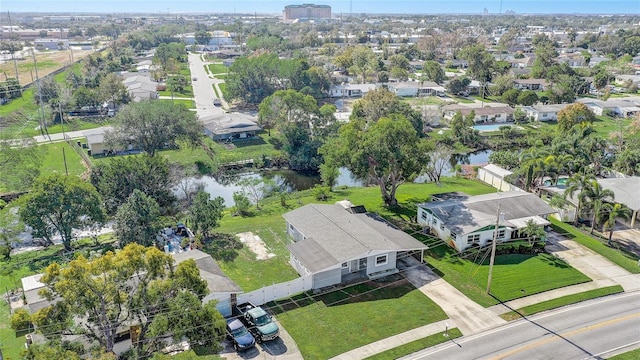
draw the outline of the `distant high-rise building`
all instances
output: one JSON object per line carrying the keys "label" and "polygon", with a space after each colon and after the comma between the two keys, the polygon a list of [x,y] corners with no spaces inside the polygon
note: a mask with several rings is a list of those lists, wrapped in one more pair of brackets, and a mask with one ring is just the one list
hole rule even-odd
{"label": "distant high-rise building", "polygon": [[286,5],[283,14],[283,20],[310,19],[331,19],[331,7],[327,5],[301,4],[303,5]]}

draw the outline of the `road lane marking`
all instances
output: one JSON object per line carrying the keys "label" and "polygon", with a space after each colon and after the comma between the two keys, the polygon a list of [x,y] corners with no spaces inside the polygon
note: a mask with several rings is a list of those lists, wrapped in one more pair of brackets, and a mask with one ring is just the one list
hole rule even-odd
{"label": "road lane marking", "polygon": [[640,317],[640,313],[635,313],[602,322],[574,330],[563,333],[553,335],[553,336],[509,351],[491,358],[493,360],[500,360],[524,351],[532,349],[552,342],[561,340],[564,338],[584,332],[596,329],[616,323],[628,320],[633,318]]}

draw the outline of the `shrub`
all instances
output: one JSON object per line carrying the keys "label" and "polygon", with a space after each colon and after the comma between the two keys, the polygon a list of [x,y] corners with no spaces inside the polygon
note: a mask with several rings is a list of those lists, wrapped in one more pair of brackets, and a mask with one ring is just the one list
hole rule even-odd
{"label": "shrub", "polygon": [[327,201],[330,197],[330,188],[326,186],[317,185],[312,189],[312,193],[315,199],[319,201]]}
{"label": "shrub", "polygon": [[232,234],[222,233],[214,233],[211,237],[206,239],[205,251],[211,255],[214,259],[218,260],[231,261],[236,258],[238,254],[238,250],[242,249],[243,245],[238,238],[238,237]]}
{"label": "shrub", "polygon": [[233,194],[233,198],[235,205],[235,214],[242,216],[245,216],[249,214],[249,210],[251,206],[251,202],[245,194],[241,192],[234,192]]}
{"label": "shrub", "polygon": [[11,319],[11,328],[17,332],[27,331],[30,327],[31,319],[31,315],[27,309],[20,308],[16,310]]}

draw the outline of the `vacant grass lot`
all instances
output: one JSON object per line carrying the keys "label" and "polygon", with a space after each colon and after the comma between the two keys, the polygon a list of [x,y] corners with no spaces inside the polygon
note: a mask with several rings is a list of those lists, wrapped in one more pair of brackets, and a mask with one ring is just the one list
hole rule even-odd
{"label": "vacant grass lot", "polygon": [[[40,148],[44,149],[44,156],[40,170],[42,175],[54,173],[65,174],[65,163],[64,158],[65,156],[69,175],[75,175],[79,176],[87,170],[84,165],[81,158],[70,145],[65,142],[57,142],[39,145]],[[64,157],[63,156],[63,150],[64,148]]]}
{"label": "vacant grass lot", "polygon": [[[270,309],[295,340],[302,354],[305,359],[326,359],[367,344],[427,324],[446,319],[446,314],[427,297],[403,280],[391,283],[368,283],[347,287],[342,290],[318,296],[307,293],[296,296],[292,299],[298,306],[294,305],[291,300],[280,301],[276,304],[270,303]],[[313,331],[309,331],[309,324],[313,324]]]}
{"label": "vacant grass lot", "polygon": [[472,300],[485,307],[497,304],[498,300],[507,301],[525,296],[580,283],[591,281],[591,279],[576,270],[563,261],[551,255],[545,254],[534,255],[512,254],[496,256],[494,268],[491,292],[496,298],[486,294],[486,290],[488,275],[488,259],[481,265],[475,264],[472,260],[463,259],[448,252],[444,257],[427,257],[427,263],[441,273],[444,279],[463,293]]}
{"label": "vacant grass lot", "polygon": [[501,315],[501,317],[508,321],[535,314],[539,312],[545,311],[580,302],[613,294],[624,292],[624,290],[620,285],[616,285],[565,296],[559,298],[546,301],[509,312]]}
{"label": "vacant grass lot", "polygon": [[210,64],[209,63],[208,68],[211,74],[215,75],[218,74],[224,74],[228,72],[228,67],[225,66],[225,65],[218,63],[213,63],[215,64]]}
{"label": "vacant grass lot", "polygon": [[640,273],[640,268],[638,265],[638,259],[633,255],[625,253],[610,247],[601,241],[582,232],[570,224],[563,223],[555,219],[551,218],[552,226],[554,230],[562,234],[599,254],[621,267],[632,273],[636,274]]}
{"label": "vacant grass lot", "polygon": [[172,99],[174,100],[168,99],[160,99],[156,101],[159,101],[172,102],[175,104],[179,104],[187,108],[188,109],[195,109],[195,103],[193,100],[179,99]]}
{"label": "vacant grass lot", "polygon": [[0,335],[2,352],[5,360],[18,360],[23,358],[20,355],[24,348],[25,340],[24,334],[17,334],[10,326],[10,321],[11,317],[8,304],[3,300],[0,304]]}

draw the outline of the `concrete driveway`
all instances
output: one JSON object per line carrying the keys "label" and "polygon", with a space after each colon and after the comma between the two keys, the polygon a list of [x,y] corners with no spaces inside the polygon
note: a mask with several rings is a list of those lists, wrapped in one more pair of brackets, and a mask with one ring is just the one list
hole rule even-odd
{"label": "concrete driveway", "polygon": [[302,360],[303,358],[294,340],[282,326],[281,324],[276,321],[280,330],[280,335],[277,339],[259,344],[254,348],[241,352],[236,352],[228,341],[225,341],[225,347],[219,355],[224,358],[232,360],[251,359],[271,359],[294,360]]}

